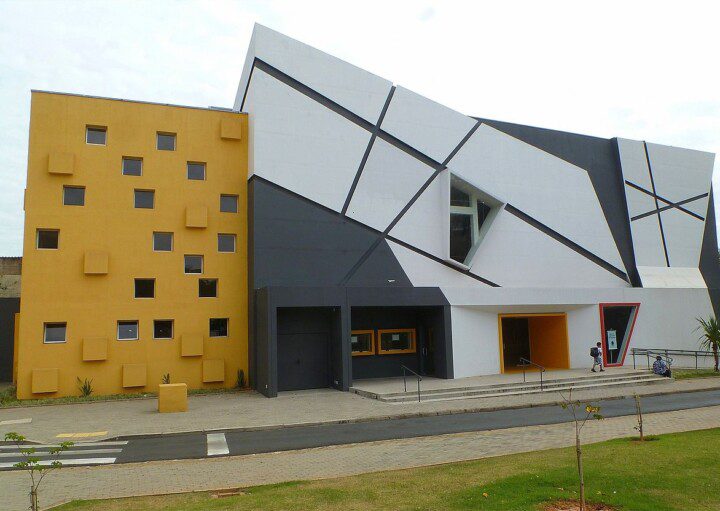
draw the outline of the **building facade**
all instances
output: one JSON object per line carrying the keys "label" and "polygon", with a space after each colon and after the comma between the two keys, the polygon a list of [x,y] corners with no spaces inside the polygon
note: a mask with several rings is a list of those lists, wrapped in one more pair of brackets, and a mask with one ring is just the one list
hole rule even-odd
{"label": "building facade", "polygon": [[[629,347],[697,349],[696,318],[712,315],[720,306],[720,274],[711,187],[714,154],[619,138],[605,139],[467,116],[258,24],[252,38],[232,111],[206,110],[42,93],[33,94],[19,347],[18,395],[22,396],[77,394],[76,378],[92,378],[99,393],[155,389],[164,373],[191,386],[234,385],[240,368],[258,391],[271,398],[281,391],[328,387],[347,390],[355,379],[398,376],[404,369],[445,379],[514,371],[523,358],[552,369],[588,366],[590,346],[601,340],[606,365],[624,365]],[[62,204],[63,190],[82,188],[88,203],[80,207]],[[123,158],[141,162],[142,176],[123,175]],[[172,234],[167,251],[153,249],[154,235]],[[222,211],[225,197],[236,196],[237,214]],[[208,286],[217,278],[217,297],[199,297]],[[223,235],[234,235],[234,253],[218,249],[231,241]],[[104,135],[105,144],[88,142]]]}

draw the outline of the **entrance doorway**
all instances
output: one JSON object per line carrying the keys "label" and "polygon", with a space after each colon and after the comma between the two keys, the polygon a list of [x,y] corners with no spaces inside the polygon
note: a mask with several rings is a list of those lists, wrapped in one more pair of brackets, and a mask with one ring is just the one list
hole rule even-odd
{"label": "entrance doorway", "polygon": [[520,369],[521,359],[526,359],[550,369],[569,369],[569,356],[567,326],[567,318],[565,313],[555,313],[551,314],[499,314],[499,327],[501,372],[512,372]]}

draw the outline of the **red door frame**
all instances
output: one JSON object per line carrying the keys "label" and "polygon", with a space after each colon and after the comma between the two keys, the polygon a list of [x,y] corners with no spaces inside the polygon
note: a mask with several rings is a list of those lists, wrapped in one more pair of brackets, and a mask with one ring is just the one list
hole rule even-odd
{"label": "red door frame", "polygon": [[[614,367],[623,366],[628,349],[631,341],[632,335],[641,304],[639,302],[635,303],[627,303],[613,302],[611,303],[599,303],[599,310],[601,334],[601,344],[603,356],[603,363],[605,367]],[[622,354],[622,358],[619,363],[608,364],[607,354],[605,349],[606,345],[605,330],[603,310],[604,307],[612,307],[615,306],[626,306],[630,307],[632,306],[636,307],[635,312],[628,335],[627,341]]]}

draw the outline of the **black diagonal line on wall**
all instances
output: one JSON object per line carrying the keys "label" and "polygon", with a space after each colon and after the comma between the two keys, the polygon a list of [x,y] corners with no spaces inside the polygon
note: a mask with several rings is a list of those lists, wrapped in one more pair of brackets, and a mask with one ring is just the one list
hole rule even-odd
{"label": "black diagonal line on wall", "polygon": [[369,141],[365,152],[363,156],[341,211],[341,215],[345,215],[353,196],[363,171],[368,159],[381,125],[383,121],[395,91],[396,87],[392,86],[375,127]]}
{"label": "black diagonal line on wall", "polygon": [[[673,202],[646,189],[630,181],[625,180],[625,184],[654,198],[658,201],[663,202],[669,206],[664,206],[658,211],[663,211],[674,208],[698,219],[704,221],[704,217],[682,207],[680,206],[682,205],[708,196],[708,192],[679,202]],[[642,215],[647,216],[654,213],[658,210],[655,210]]]}
{"label": "black diagonal line on wall", "polygon": [[541,231],[547,235],[571,249],[606,270],[612,273],[625,281],[629,281],[627,274],[620,269],[608,262],[544,224],[535,219],[529,215],[519,210],[510,204],[506,204],[505,209],[510,213]]}
{"label": "black diagonal line on wall", "polygon": [[[643,143],[646,161],[650,178],[652,190],[652,194],[655,202],[656,207],[659,211],[659,204],[651,166],[647,144],[644,140]],[[660,214],[657,215],[660,231],[664,254],[667,266],[670,267],[668,254],[665,236],[663,226],[662,219]]]}
{"label": "black diagonal line on wall", "polygon": [[657,210],[648,211],[648,212],[632,217],[630,221],[633,221],[653,215],[671,209],[677,209],[681,211],[687,212],[689,215],[704,222],[705,218],[693,212],[688,211],[683,208],[679,207],[680,206],[706,197],[710,194],[706,193],[694,197],[689,198],[679,202],[664,206]]}

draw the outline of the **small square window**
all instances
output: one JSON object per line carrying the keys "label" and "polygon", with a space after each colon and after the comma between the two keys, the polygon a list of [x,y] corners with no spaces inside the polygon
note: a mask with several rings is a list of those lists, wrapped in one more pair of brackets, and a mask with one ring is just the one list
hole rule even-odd
{"label": "small square window", "polygon": [[175,151],[176,147],[176,134],[172,133],[167,133],[157,132],[157,149],[160,150],[171,151]]}
{"label": "small square window", "polygon": [[206,163],[199,163],[187,162],[187,179],[192,180],[206,180]]}
{"label": "small square window", "polygon": [[373,330],[356,330],[351,332],[351,350],[352,356],[356,356],[375,355],[375,338]]}
{"label": "small square window", "polygon": [[94,145],[106,145],[107,127],[91,126],[86,126],[86,143]]}
{"label": "small square window", "polygon": [[209,321],[209,337],[228,337],[228,318],[211,318]]}
{"label": "small square window", "polygon": [[135,279],[135,298],[155,298],[155,279]]}
{"label": "small square window", "polygon": [[117,326],[117,340],[139,340],[138,329],[138,321],[134,320],[128,321],[118,321]]}
{"label": "small square window", "polygon": [[132,176],[142,176],[142,171],[143,161],[141,158],[127,157],[122,157],[122,174]]}
{"label": "small square window", "polygon": [[238,211],[238,195],[226,195],[224,194],[220,196],[220,212],[237,213]]}
{"label": "small square window", "polygon": [[134,204],[135,208],[148,209],[154,209],[154,197],[155,192],[152,190],[140,190],[136,189],[134,192]]}
{"label": "small square window", "polygon": [[153,232],[153,251],[173,251],[173,232]]}
{"label": "small square window", "polygon": [[66,323],[44,323],[44,343],[66,343]]}
{"label": "small square window", "polygon": [[235,252],[236,246],[236,234],[218,234],[218,252]]}
{"label": "small square window", "polygon": [[36,240],[38,249],[58,249],[59,243],[59,230],[43,229],[37,229],[37,235]]}
{"label": "small square window", "polygon": [[199,279],[199,297],[217,297],[217,291],[218,279]]}
{"label": "small square window", "polygon": [[184,255],[184,272],[187,274],[203,274],[203,255]]}
{"label": "small square window", "polygon": [[153,327],[153,339],[173,339],[173,320],[154,320]]}
{"label": "small square window", "polygon": [[63,186],[63,204],[70,206],[84,206],[85,200],[85,188],[76,186]]}

